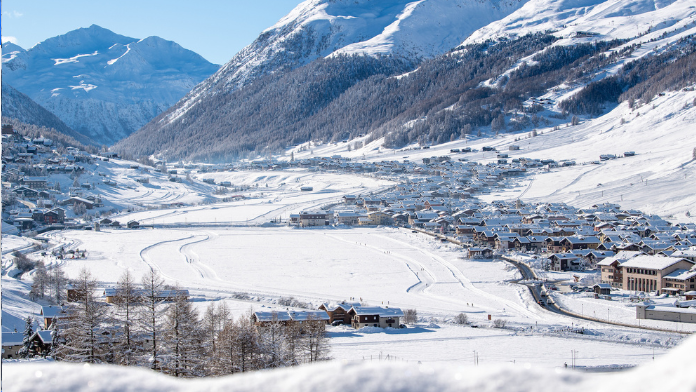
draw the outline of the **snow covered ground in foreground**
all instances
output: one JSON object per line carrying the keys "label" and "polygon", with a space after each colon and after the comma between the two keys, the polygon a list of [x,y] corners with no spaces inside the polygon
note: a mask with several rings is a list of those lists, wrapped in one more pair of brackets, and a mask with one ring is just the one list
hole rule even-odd
{"label": "snow covered ground in foreground", "polygon": [[451,391],[532,391],[536,392],[553,391],[693,391],[696,386],[696,375],[692,368],[693,353],[696,348],[696,338],[691,338],[662,358],[628,371],[606,374],[590,374],[568,370],[564,368],[544,369],[525,363],[490,366],[406,363],[402,362],[335,361],[327,363],[209,379],[179,380],[146,370],[104,365],[33,363],[3,363],[3,389],[18,392],[44,390],[50,384],[50,390],[76,392],[97,390],[112,392],[139,391],[252,391],[256,392],[273,391],[330,391],[339,390],[369,392],[398,391],[402,392]]}

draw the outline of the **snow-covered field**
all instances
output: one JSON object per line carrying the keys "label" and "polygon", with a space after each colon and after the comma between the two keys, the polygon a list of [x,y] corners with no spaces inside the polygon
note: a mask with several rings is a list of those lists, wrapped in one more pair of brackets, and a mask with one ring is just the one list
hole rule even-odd
{"label": "snow-covered field", "polygon": [[[680,335],[624,328],[577,320],[548,312],[536,305],[527,288],[510,281],[521,278],[516,269],[501,261],[475,261],[466,259],[461,248],[409,230],[384,227],[358,228],[294,228],[283,225],[205,225],[184,227],[193,222],[211,222],[211,218],[240,223],[242,215],[265,216],[278,210],[276,203],[269,203],[260,197],[256,204],[245,205],[235,202],[209,206],[133,213],[117,219],[153,219],[156,225],[165,221],[171,225],[154,229],[50,232],[46,235],[52,244],[62,244],[65,248],[86,250],[87,258],[59,260],[45,255],[45,264],[61,263],[68,276],[75,277],[83,267],[87,267],[103,287],[113,286],[126,269],[138,277],[153,267],[160,271],[169,284],[177,284],[190,290],[194,302],[201,310],[212,301],[225,301],[237,318],[250,308],[258,310],[285,309],[276,305],[281,297],[293,297],[316,308],[323,302],[351,301],[418,310],[420,319],[416,326],[398,330],[353,330],[347,327],[330,327],[332,357],[351,361],[388,356],[403,361],[427,363],[472,363],[474,350],[482,363],[526,363],[551,369],[570,361],[570,351],[577,350],[578,365],[590,367],[641,364],[659,356],[683,339]],[[39,308],[25,299],[31,275],[19,282],[3,276],[3,330],[21,329],[23,319],[30,314],[37,315]],[[300,209],[318,203],[325,194],[305,194],[295,191],[295,197],[287,193],[283,198],[298,201],[287,204]],[[476,328],[452,324],[451,320],[459,313],[465,313]],[[611,316],[630,319],[634,308],[624,306],[613,311]],[[603,301],[587,300],[587,313],[594,307],[605,309]],[[503,319],[508,324],[506,329],[494,329],[490,320]],[[268,191],[263,197],[272,199],[278,196]],[[585,334],[573,333],[576,328],[584,328]],[[569,298],[571,305],[585,299]],[[385,185],[375,181],[371,186],[378,188]]]}

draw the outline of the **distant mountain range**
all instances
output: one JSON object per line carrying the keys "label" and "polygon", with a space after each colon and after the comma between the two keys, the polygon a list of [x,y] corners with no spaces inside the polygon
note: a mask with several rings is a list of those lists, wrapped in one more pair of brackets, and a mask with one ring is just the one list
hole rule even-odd
{"label": "distant mountain range", "polygon": [[[197,54],[174,43],[157,37],[138,39],[120,35],[95,25],[46,40],[27,50],[10,43],[2,44],[2,64],[3,92],[7,83],[54,114],[72,129],[89,137],[99,143],[109,145],[129,135],[176,102],[196,85],[218,70],[219,66],[210,63]],[[6,99],[3,93],[3,109]]]}
{"label": "distant mountain range", "polygon": [[529,131],[537,127],[561,125],[572,122],[571,115],[597,116],[624,99],[649,99],[645,85],[636,86],[657,77],[659,88],[676,88],[689,80],[667,79],[657,73],[681,58],[692,56],[696,31],[696,10],[689,0],[522,0],[518,1],[476,0],[310,0],[303,2],[173,106],[144,126],[141,130],[116,144],[113,149],[138,155],[158,154],[171,159],[219,160],[276,153],[311,140],[318,143],[335,143],[370,134],[369,142],[381,138],[384,145],[394,148],[412,143],[433,144],[489,132]]}

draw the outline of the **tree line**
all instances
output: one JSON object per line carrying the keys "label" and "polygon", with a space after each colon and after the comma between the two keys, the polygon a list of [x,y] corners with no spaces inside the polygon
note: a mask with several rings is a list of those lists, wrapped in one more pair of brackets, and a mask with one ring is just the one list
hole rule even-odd
{"label": "tree line", "polygon": [[[55,360],[70,362],[103,363],[144,367],[177,377],[216,376],[262,369],[291,366],[328,359],[329,349],[324,320],[311,320],[301,323],[286,323],[276,318],[266,326],[255,325],[251,311],[234,319],[224,302],[219,304],[211,303],[201,315],[181,289],[168,286],[156,270],[149,271],[138,284],[129,270],[123,274],[116,285],[113,303],[109,304],[100,299],[97,289],[97,282],[87,269],[83,269],[77,278],[71,281],[71,301],[64,306],[63,314],[52,325],[53,344],[50,354]],[[165,300],[161,293],[167,290],[174,293],[173,297]]]}

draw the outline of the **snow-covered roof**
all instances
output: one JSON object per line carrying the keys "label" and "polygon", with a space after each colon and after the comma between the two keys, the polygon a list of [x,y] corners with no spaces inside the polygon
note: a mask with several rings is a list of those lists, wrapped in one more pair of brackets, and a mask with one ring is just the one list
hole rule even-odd
{"label": "snow-covered roof", "polygon": [[681,280],[686,280],[696,276],[696,271],[690,270],[680,269],[678,269],[674,271],[662,277],[667,278]]}
{"label": "snow-covered roof", "polygon": [[386,308],[374,306],[375,307],[365,306],[353,306],[352,308],[357,315],[378,315],[381,317],[403,317],[403,311],[399,308]]}
{"label": "snow-covered roof", "polygon": [[22,345],[23,343],[23,333],[15,332],[3,332],[2,335],[2,346],[13,346]]}
{"label": "snow-covered roof", "polygon": [[289,311],[292,320],[297,321],[305,321],[309,319],[314,320],[319,320],[326,321],[330,319],[327,312],[320,310],[314,311]]}
{"label": "snow-covered roof", "polygon": [[62,311],[62,307],[58,306],[53,305],[49,306],[42,306],[41,314],[42,314],[44,318],[53,318],[57,315]]}
{"label": "snow-covered roof", "polygon": [[617,261],[622,264],[631,259],[643,253],[639,251],[620,251],[615,255],[604,259],[597,263],[598,266],[608,266]]}
{"label": "snow-covered roof", "polygon": [[681,261],[685,261],[693,263],[685,259],[675,258],[662,256],[644,255],[639,255],[622,264],[622,267],[627,268],[641,268],[657,270],[662,270],[677,263]]}
{"label": "snow-covered roof", "polygon": [[253,313],[256,317],[257,321],[261,322],[282,321],[289,321],[293,319],[287,311],[257,311]]}

